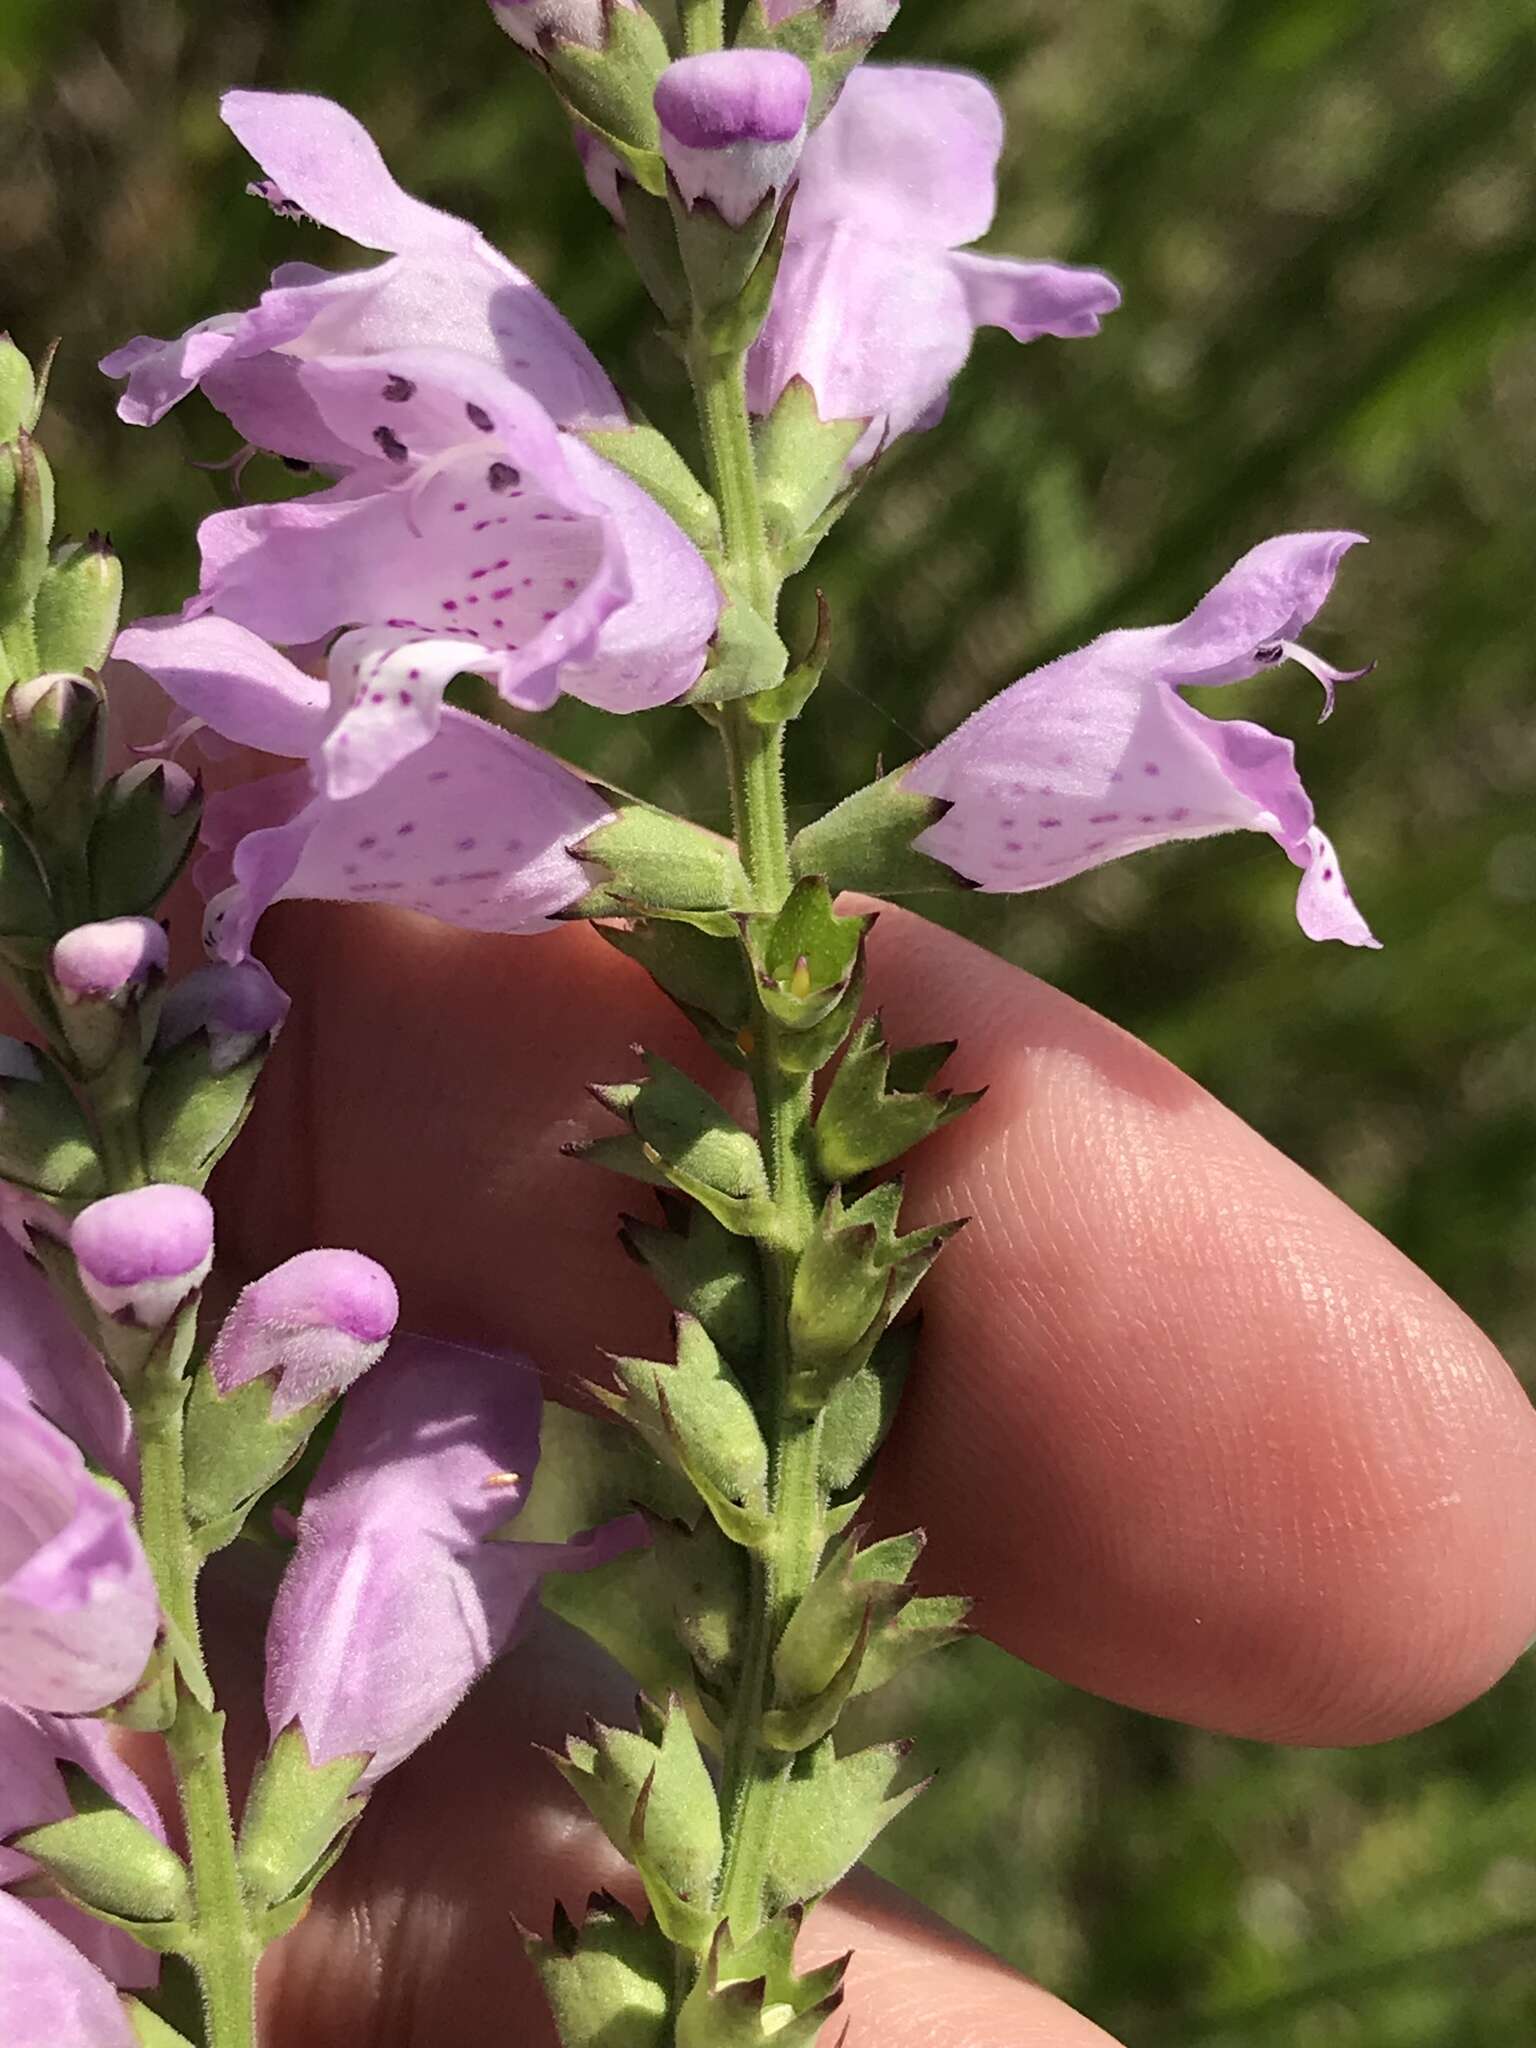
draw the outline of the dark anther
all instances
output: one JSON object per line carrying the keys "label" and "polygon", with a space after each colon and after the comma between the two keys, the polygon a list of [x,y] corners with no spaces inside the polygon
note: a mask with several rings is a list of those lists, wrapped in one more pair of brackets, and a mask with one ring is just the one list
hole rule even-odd
{"label": "dark anther", "polygon": [[505,462],[497,461],[490,465],[487,474],[487,481],[490,489],[498,494],[507,492],[517,487],[521,480],[519,470]]}
{"label": "dark anther", "polygon": [[493,430],[494,424],[492,417],[486,409],[476,403],[470,402],[465,407],[466,414],[472,425],[482,432],[489,432]]}
{"label": "dark anther", "polygon": [[1282,658],[1283,650],[1279,643],[1270,643],[1259,646],[1254,653],[1254,660],[1265,665],[1278,663]]}
{"label": "dark anther", "polygon": [[304,475],[310,473],[312,466],[310,462],[304,459],[292,456],[284,455],[279,458],[284,468],[295,474]]}
{"label": "dark anther", "polygon": [[391,428],[382,425],[374,429],[372,438],[387,459],[395,463],[403,463],[408,460],[409,452],[405,444]]}
{"label": "dark anther", "polygon": [[400,374],[390,374],[383,387],[382,396],[387,402],[402,403],[409,401],[415,394],[416,384]]}

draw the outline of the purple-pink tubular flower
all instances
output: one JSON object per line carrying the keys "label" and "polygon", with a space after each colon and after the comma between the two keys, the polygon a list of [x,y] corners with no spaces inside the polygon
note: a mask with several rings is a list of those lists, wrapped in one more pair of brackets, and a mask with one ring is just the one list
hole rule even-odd
{"label": "purple-pink tubular flower", "polygon": [[765,18],[770,26],[778,26],[791,19],[812,11],[818,12],[824,17],[826,47],[833,50],[871,43],[890,27],[898,11],[899,0],[763,0]]}
{"label": "purple-pink tubular flower", "polygon": [[469,224],[415,199],[399,188],[364,126],[337,104],[311,95],[233,91],[220,102],[224,120],[267,176],[259,193],[286,213],[306,216],[369,249],[390,251],[387,261],[363,270],[335,274],[304,262],[280,266],[256,307],[207,319],[172,342],[141,336],[102,360],[106,375],[128,379],[118,412],[130,424],[151,425],[198,384],[252,445],[328,467],[347,459],[296,382],[298,366],[307,358],[441,345],[466,354],[516,380],[562,425],[626,425],[622,405],[598,362],[552,304]]}
{"label": "purple-pink tubular flower", "polygon": [[709,204],[731,225],[739,228],[767,198],[777,199],[792,177],[804,146],[812,83],[808,68],[795,56],[775,50],[735,49],[682,57],[669,66],[655,85],[655,101],[665,162],[688,208]]}
{"label": "purple-pink tubular flower", "polygon": [[0,2036],[10,2048],[128,2048],[135,2048],[135,2031],[111,1983],[69,1940],[23,1902],[0,1892]]}
{"label": "purple-pink tubular flower", "polygon": [[302,768],[239,787],[210,801],[202,826],[208,851],[196,877],[209,903],[207,942],[223,960],[243,961],[256,922],[272,901],[300,898],[378,902],[413,909],[466,928],[507,933],[540,932],[592,886],[592,877],[567,848],[614,815],[591,786],[524,740],[441,704],[442,688],[460,664],[461,643],[434,641],[399,650],[388,635],[345,634],[332,651],[328,683],[307,675],[255,636],[222,619],[149,622],[120,636],[117,652],[149,672],[176,702],[231,740],[306,763]]}
{"label": "purple-pink tubular flower", "polygon": [[[492,13],[499,24],[522,48],[536,52],[545,44],[572,43],[591,50],[602,48],[606,39],[606,0],[491,0]],[[634,0],[609,0],[609,4],[635,11]]]}
{"label": "purple-pink tubular flower", "polygon": [[885,438],[936,422],[980,325],[1001,326],[1020,340],[1093,335],[1121,299],[1116,285],[1100,271],[969,252],[992,222],[1004,122],[996,97],[981,79],[955,71],[874,64],[854,70],[832,110],[805,147],[783,261],[767,321],[749,359],[749,395],[754,412],[767,413],[797,376],[811,385],[823,421],[866,419],[872,424],[855,454],[862,460]]}
{"label": "purple-pink tubular flower", "polygon": [[[23,1884],[38,1877],[37,1865],[21,1851],[4,1846],[10,1837],[67,1818],[72,1810],[59,1765],[67,1762],[87,1772],[120,1805],[163,1841],[165,1837],[162,1820],[143,1783],[116,1753],[105,1725],[90,1719],[66,1719],[0,1704],[0,1887]],[[62,1899],[45,1896],[27,1899],[25,1908],[56,1930],[118,1987],[134,1989],[153,1985],[159,1972],[156,1957],[130,1936]],[[11,2034],[0,2032],[10,2048]]]}
{"label": "purple-pink tubular flower", "polygon": [[[86,1342],[38,1266],[19,1245],[0,1234],[0,1375],[15,1374],[33,1405],[77,1443],[99,1467],[130,1488],[136,1484],[137,1466],[129,1408],[101,1358]],[[53,1220],[60,1237],[69,1228],[62,1218]]]}
{"label": "purple-pink tubular flower", "polygon": [[53,980],[66,1001],[110,1001],[124,998],[166,970],[170,946],[165,929],[151,918],[121,917],[75,927],[54,945],[51,963]]}
{"label": "purple-pink tubular flower", "polygon": [[295,1256],[244,1288],[217,1335],[208,1360],[216,1384],[224,1394],[265,1375],[273,1378],[271,1413],[280,1418],[316,1400],[340,1394],[381,1358],[400,1313],[397,1291],[389,1274],[374,1260],[350,1250],[312,1249]]}
{"label": "purple-pink tubular flower", "polygon": [[70,1239],[83,1289],[102,1314],[146,1330],[161,1329],[204,1281],[212,1267],[214,1214],[205,1197],[191,1188],[165,1182],[109,1196],[88,1205],[74,1221]]}
{"label": "purple-pink tubular flower", "polygon": [[1332,845],[1315,824],[1313,808],[1296,771],[1293,743],[1247,721],[1211,719],[1184,701],[1180,688],[1236,683],[1289,659],[1302,664],[1324,685],[1326,717],[1337,685],[1367,672],[1335,670],[1295,640],[1325,602],[1342,556],[1364,536],[1348,532],[1307,532],[1276,537],[1251,548],[1179,624],[1110,632],[1021,679],[983,707],[906,773],[903,786],[951,806],[915,843],[987,892],[1036,890],[1146,847],[1241,829],[1267,832],[1302,871],[1296,915],[1307,936],[1373,948],[1377,943],[1350,896]]}
{"label": "purple-pink tubular flower", "polygon": [[272,1739],[296,1723],[316,1763],[351,1755],[367,1759],[366,1781],[375,1781],[427,1739],[510,1640],[545,1571],[594,1564],[627,1544],[630,1532],[621,1524],[591,1540],[556,1546],[486,1540],[516,1515],[538,1458],[540,1393],[534,1368],[515,1359],[406,1336],[353,1391],[304,1504],[296,1553],[279,1588],[268,1634],[266,1704]]}
{"label": "purple-pink tubular flower", "polygon": [[229,963],[217,962],[194,971],[168,991],[156,1029],[156,1050],[166,1052],[200,1032],[207,1034],[210,1070],[221,1074],[240,1064],[261,1044],[276,1037],[288,1014],[289,999],[260,961],[249,959]]}
{"label": "purple-pink tubular flower", "polygon": [[4,1501],[0,1508],[0,1700],[67,1713],[90,1713],[116,1700],[137,1684],[153,1647],[160,1613],[151,1575],[126,1502],[90,1476],[79,1449],[32,1405],[20,1373],[0,1360],[0,1469],[5,1475]]}

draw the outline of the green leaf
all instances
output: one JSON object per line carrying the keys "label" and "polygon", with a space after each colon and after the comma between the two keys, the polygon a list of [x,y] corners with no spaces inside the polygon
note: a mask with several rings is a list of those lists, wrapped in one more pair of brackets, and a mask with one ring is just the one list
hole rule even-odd
{"label": "green leaf", "polygon": [[322,1873],[316,1871],[339,1835],[345,1832],[362,1812],[367,1797],[355,1789],[369,1758],[358,1754],[315,1766],[302,1733],[296,1725],[281,1732],[254,1777],[241,1824],[238,1855],[241,1878],[252,1896],[266,1906],[308,1897]]}
{"label": "green leaf", "polygon": [[[83,1905],[136,1922],[175,1922],[187,1917],[191,1906],[190,1877],[180,1858],[137,1819],[102,1795],[69,1818],[29,1830],[14,1837],[13,1846],[34,1859],[63,1892]],[[81,1773],[71,1773],[77,1798]]]}
{"label": "green leaf", "polygon": [[775,1829],[765,1893],[769,1909],[814,1901],[838,1883],[866,1852],[877,1836],[925,1787],[927,1781],[896,1788],[906,1772],[911,1743],[886,1743],[837,1758],[830,1737],[797,1759],[786,1780]]}

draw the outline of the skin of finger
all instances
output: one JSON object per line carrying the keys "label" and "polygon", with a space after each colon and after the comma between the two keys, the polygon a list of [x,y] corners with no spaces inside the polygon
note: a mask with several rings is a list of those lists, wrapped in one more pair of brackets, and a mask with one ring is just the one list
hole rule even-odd
{"label": "skin of finger", "polygon": [[[876,1507],[885,1526],[926,1526],[928,1586],[972,1592],[983,1631],[1052,1673],[1138,1707],[1241,1735],[1332,1744],[1384,1738],[1446,1714],[1494,1681],[1536,1629],[1536,1421],[1507,1368],[1457,1308],[1375,1233],[1174,1068],[1068,998],[912,916],[886,909],[871,939],[871,984],[896,1041],[959,1035],[952,1082],[991,1086],[983,1105],[912,1155],[914,1214],[972,1216],[927,1283],[925,1351],[884,1461]],[[228,1249],[261,1264],[320,1238],[369,1249],[402,1281],[407,1320],[450,1336],[522,1347],[558,1380],[589,1373],[599,1349],[667,1355],[660,1300],[615,1245],[614,1211],[647,1202],[633,1184],[557,1158],[559,1143],[613,1126],[582,1094],[586,1081],[632,1076],[636,1038],[718,1082],[723,1072],[641,973],[584,929],[515,944],[477,939],[387,912],[287,906],[263,927],[266,954],[295,998],[295,1017],[228,1179]]]}
{"label": "skin of finger", "polygon": [[[601,1886],[640,1906],[634,1873],[603,1838],[534,1743],[557,1747],[584,1711],[629,1720],[629,1701],[623,1675],[572,1633],[544,1619],[423,1752],[386,1780],[307,1920],[275,1951],[264,1975],[264,2035],[278,2048],[440,2048],[444,2042],[492,2039],[511,2022],[526,2048],[556,2048],[556,2039],[516,1925],[547,1929],[554,1897],[579,1920],[587,1894]],[[878,1881],[861,1875],[810,1918],[799,1955],[807,1968],[853,1949],[846,2003],[827,2038],[847,2019],[851,2048],[1112,2048],[1110,2036]]]}

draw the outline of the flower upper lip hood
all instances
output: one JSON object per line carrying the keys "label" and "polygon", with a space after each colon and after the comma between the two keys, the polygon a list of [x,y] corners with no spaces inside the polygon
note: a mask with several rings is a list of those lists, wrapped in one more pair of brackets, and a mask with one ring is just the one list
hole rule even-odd
{"label": "flower upper lip hood", "polygon": [[1283,658],[1298,659],[1322,680],[1328,704],[1335,684],[1366,672],[1336,670],[1294,643],[1293,636],[1322,608],[1343,555],[1365,537],[1348,531],[1282,535],[1252,548],[1183,620],[1173,625],[1111,632],[1027,675],[987,704],[905,773],[905,788],[945,801],[949,809],[915,841],[916,846],[990,892],[1039,889],[1145,847],[1239,829],[1267,831],[1303,871],[1296,912],[1306,934],[1366,947],[1377,943],[1355,905],[1296,770],[1293,744],[1247,721],[1210,719],[1182,699],[1180,686],[1229,684],[1253,676]]}
{"label": "flower upper lip hood", "polygon": [[982,79],[959,72],[871,63],[851,73],[836,104],[804,148],[783,261],[768,318],[748,361],[752,410],[766,414],[796,376],[811,384],[823,420],[867,418],[872,427],[855,454],[862,461],[885,437],[935,422],[979,325],[999,325],[1020,339],[1091,336],[1120,301],[1119,290],[1103,272],[1048,262],[1028,262],[965,251],[992,223],[1004,122],[996,97]]}
{"label": "flower upper lip hood", "polygon": [[393,252],[383,264],[336,274],[307,263],[284,264],[255,308],[206,319],[172,342],[140,337],[102,359],[105,373],[128,380],[118,411],[130,424],[150,425],[199,384],[254,445],[325,464],[336,451],[293,387],[295,362],[341,346],[348,353],[445,344],[502,370],[530,392],[562,425],[626,425],[622,404],[598,362],[551,302],[468,223],[413,198],[398,186],[364,126],[334,102],[313,95],[232,91],[220,103],[224,120],[269,177],[260,195],[369,247]]}

